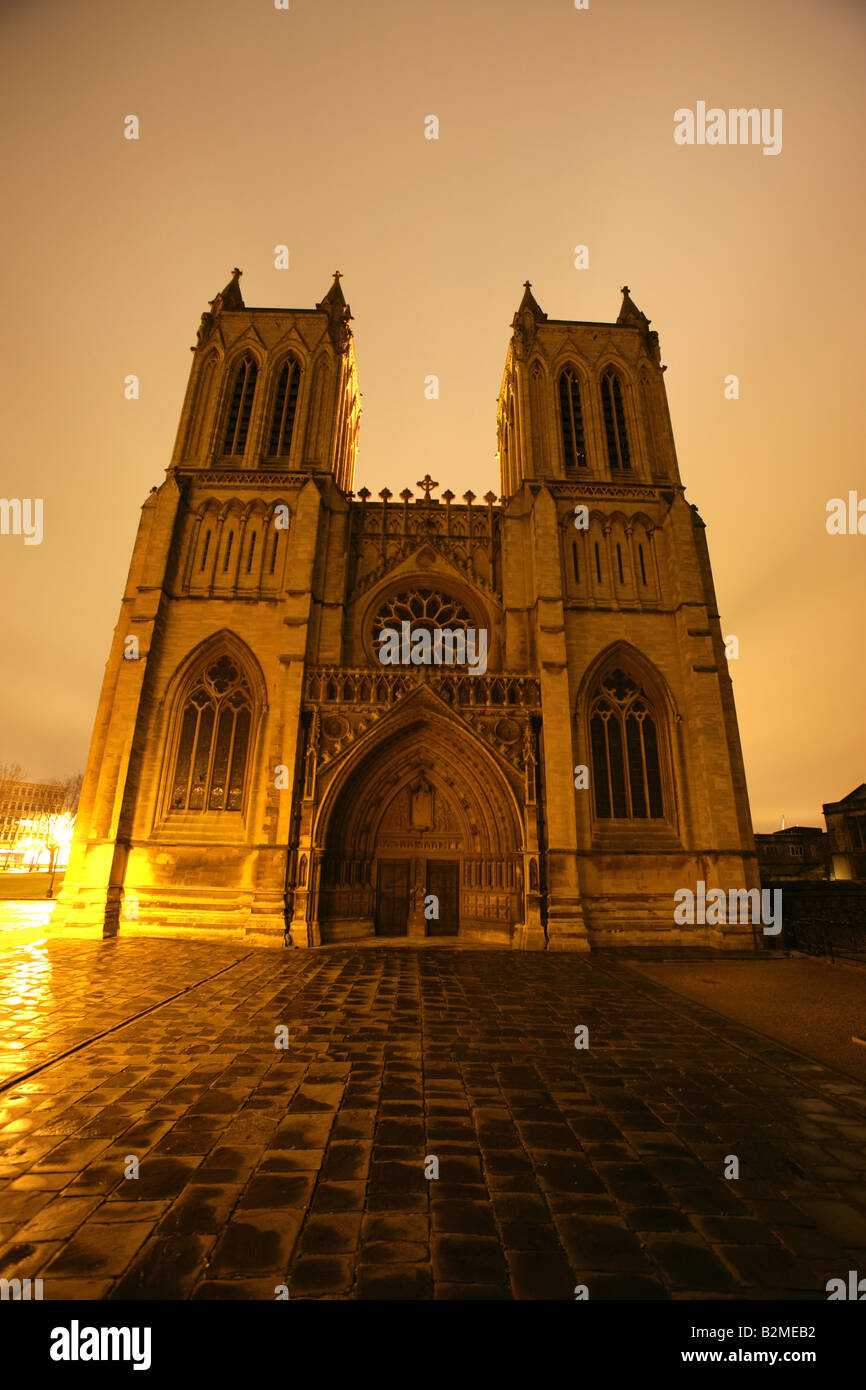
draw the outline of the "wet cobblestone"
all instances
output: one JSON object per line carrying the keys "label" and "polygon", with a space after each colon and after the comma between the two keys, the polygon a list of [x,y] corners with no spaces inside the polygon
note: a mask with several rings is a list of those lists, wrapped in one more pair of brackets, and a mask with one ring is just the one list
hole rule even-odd
{"label": "wet cobblestone", "polygon": [[[3,1031],[0,1073],[0,1276],[43,1277],[45,1298],[273,1298],[280,1283],[296,1298],[572,1298],[581,1283],[593,1298],[826,1298],[825,1281],[866,1265],[866,1086],[663,988],[617,960],[487,951],[371,948],[282,953],[173,941],[49,941],[0,948]],[[589,1049],[573,1046],[576,1026],[589,1028]],[[739,1179],[724,1177],[730,1155],[739,1160]],[[274,1046],[281,1024],[289,1030],[288,1050]],[[439,1178],[424,1177],[435,1158]]]}

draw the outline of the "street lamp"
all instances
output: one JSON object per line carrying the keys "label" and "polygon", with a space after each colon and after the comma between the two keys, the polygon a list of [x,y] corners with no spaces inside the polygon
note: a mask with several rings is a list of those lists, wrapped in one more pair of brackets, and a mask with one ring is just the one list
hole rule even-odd
{"label": "street lamp", "polygon": [[50,883],[46,894],[47,898],[53,898],[54,881],[61,850],[69,847],[72,838],[74,818],[70,813],[66,812],[62,814],[50,816],[46,841],[50,854]]}

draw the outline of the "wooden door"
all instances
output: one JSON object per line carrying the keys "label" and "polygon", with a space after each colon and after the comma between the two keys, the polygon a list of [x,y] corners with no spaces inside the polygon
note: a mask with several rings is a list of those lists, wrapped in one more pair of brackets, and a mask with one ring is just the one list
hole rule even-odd
{"label": "wooden door", "polygon": [[439,913],[438,920],[429,920],[426,924],[428,936],[449,936],[458,934],[459,918],[459,863],[429,860],[427,864],[427,894],[435,894],[439,901]]}
{"label": "wooden door", "polygon": [[406,935],[409,902],[410,864],[409,860],[379,860],[378,865],[376,916],[376,935],[390,936]]}

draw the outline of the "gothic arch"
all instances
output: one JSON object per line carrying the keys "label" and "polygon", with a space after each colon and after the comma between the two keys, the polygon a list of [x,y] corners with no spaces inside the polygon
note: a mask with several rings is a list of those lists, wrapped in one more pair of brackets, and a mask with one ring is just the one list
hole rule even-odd
{"label": "gothic arch", "polygon": [[[250,443],[255,435],[257,418],[259,413],[264,369],[266,359],[264,351],[258,340],[245,337],[233,347],[231,352],[224,360],[217,409],[215,415],[215,431],[212,447],[212,455],[215,462],[232,457],[241,462],[248,451]],[[224,449],[226,431],[238,372],[244,359],[251,359],[255,369],[255,379],[252,387],[243,450],[228,455]]]}
{"label": "gothic arch", "polygon": [[528,378],[530,402],[530,423],[533,457],[533,471],[536,476],[545,476],[548,470],[549,377],[546,363],[536,354],[528,364]]}
{"label": "gothic arch", "polygon": [[[280,586],[285,572],[291,534],[295,513],[285,498],[274,499],[268,507],[263,528],[262,586]],[[288,526],[276,528],[275,521],[278,508],[284,508],[288,515]]]}
{"label": "gothic arch", "polygon": [[208,457],[208,447],[213,424],[212,402],[219,394],[219,384],[222,371],[223,355],[215,344],[208,351],[201,364],[195,385],[191,412],[183,454],[187,458],[203,461]]}
{"label": "gothic arch", "polygon": [[[625,823],[678,827],[679,741],[677,731],[680,717],[668,683],[653,662],[631,644],[619,640],[598,653],[581,680],[576,703],[578,762],[590,767],[591,819],[596,828]],[[615,722],[620,729],[618,753],[604,732],[605,750],[600,749],[600,704],[608,705],[608,713],[603,717],[611,727]],[[600,790],[602,775],[611,781],[608,794]],[[612,789],[617,775],[622,785],[619,794]],[[619,759],[623,765],[616,771]]]}
{"label": "gothic arch", "polygon": [[[639,427],[639,412],[635,398],[635,386],[632,368],[616,354],[608,349],[599,360],[596,370],[597,392],[602,432],[603,458],[608,471],[626,471],[637,477],[643,472],[642,462],[643,454],[641,433]],[[611,458],[611,446],[605,402],[605,381],[606,377],[619,384],[617,393],[616,386],[611,387],[610,415],[614,424],[615,448],[621,459],[627,454],[629,461],[627,469],[614,464]],[[625,427],[625,451],[619,437],[620,425]],[[623,418],[620,422],[616,402],[618,393]]]}
{"label": "gothic arch", "polygon": [[[516,776],[510,768],[507,773],[497,754],[462,719],[455,716],[437,696],[422,688],[405,699],[365,734],[354,742],[336,762],[325,787],[321,787],[312,834],[314,847],[323,848],[335,806],[356,776],[360,786],[370,783],[374,763],[389,757],[395,747],[424,731],[434,735],[444,763],[463,770],[467,756],[474,766],[483,769],[484,784],[493,795],[488,814],[502,827],[511,826],[510,833],[520,846],[523,834],[520,801],[512,779]],[[426,755],[427,747],[421,747],[418,757]]]}
{"label": "gothic arch", "polygon": [[218,544],[220,515],[220,503],[216,498],[206,499],[190,516],[186,542],[187,548],[187,564],[185,574],[185,582],[188,587],[207,587],[214,563]]}
{"label": "gothic arch", "polygon": [[324,455],[324,433],[331,379],[332,358],[326,348],[319,353],[310,368],[311,387],[308,398],[309,402],[303,425],[304,435],[303,459],[307,462],[322,462]]}
{"label": "gothic arch", "polygon": [[[588,373],[568,351],[557,361],[552,378],[554,385],[556,430],[562,473],[566,478],[578,478],[591,472],[588,441],[592,426],[592,415]],[[578,387],[576,397],[572,388],[566,395],[565,383],[570,377]]]}
{"label": "gothic arch", "polygon": [[[162,749],[161,770],[156,807],[156,821],[188,821],[191,816],[200,826],[202,811],[210,815],[227,815],[243,824],[253,789],[253,770],[267,706],[266,685],[259,662],[245,642],[226,628],[201,641],[181,662],[169,680],[157,711],[158,739]],[[201,799],[212,804],[199,806],[173,805],[181,760],[187,755],[180,743],[191,733],[184,722],[192,698],[202,689],[201,704],[209,699],[213,707],[213,748],[209,748],[205,776],[210,779]],[[213,795],[212,775],[222,750],[217,746],[222,733],[221,702],[225,696],[226,706],[236,712],[229,732],[223,795]],[[192,780],[199,731],[193,730],[189,756],[190,785]],[[242,768],[238,768],[238,753],[242,752]],[[230,779],[239,773],[239,780],[233,784]],[[241,722],[240,711],[249,711]]]}
{"label": "gothic arch", "polygon": [[[481,911],[480,902],[496,902],[503,932],[522,920],[523,905],[519,879],[525,840],[523,820],[511,768],[507,774],[494,751],[427,689],[413,693],[344,752],[317,785],[317,809],[308,844],[299,845],[299,853],[311,853],[322,874],[310,887],[316,897],[313,912],[325,926],[342,915],[341,906],[348,891],[365,898],[367,916],[376,894],[377,864],[393,856],[412,864],[446,859],[459,865],[462,923]],[[429,790],[429,824],[413,825],[407,809],[419,784]]]}
{"label": "gothic arch", "polygon": [[[285,466],[296,454],[300,432],[299,428],[306,397],[309,377],[309,357],[293,343],[288,349],[282,351],[269,369],[264,389],[263,423],[260,453],[263,459],[270,461],[280,460]],[[283,437],[284,430],[277,430],[279,437],[275,451],[271,447],[275,430],[275,411],[279,403],[282,373],[288,366],[289,372],[283,405],[291,411],[291,422],[289,448],[285,449]]]}

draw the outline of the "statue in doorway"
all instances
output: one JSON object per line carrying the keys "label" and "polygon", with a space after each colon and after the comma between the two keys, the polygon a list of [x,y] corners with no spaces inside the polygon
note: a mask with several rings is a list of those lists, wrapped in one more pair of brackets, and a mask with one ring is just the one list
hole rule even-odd
{"label": "statue in doorway", "polygon": [[425,896],[424,889],[421,883],[416,881],[410,890],[409,899],[409,912],[407,924],[407,935],[411,937],[424,937],[426,933],[426,922],[424,912],[424,904]]}
{"label": "statue in doorway", "polygon": [[413,830],[425,831],[433,828],[434,819],[433,814],[433,788],[422,772],[419,780],[410,788],[410,825]]}

